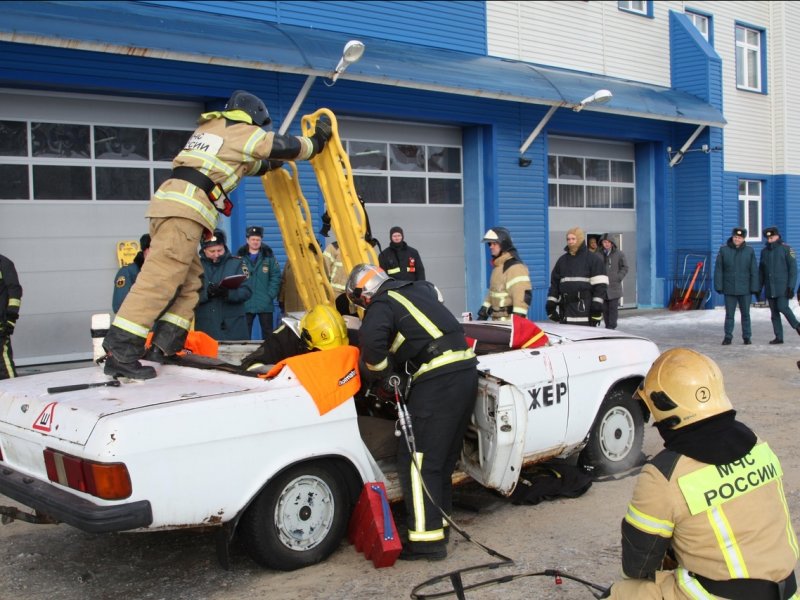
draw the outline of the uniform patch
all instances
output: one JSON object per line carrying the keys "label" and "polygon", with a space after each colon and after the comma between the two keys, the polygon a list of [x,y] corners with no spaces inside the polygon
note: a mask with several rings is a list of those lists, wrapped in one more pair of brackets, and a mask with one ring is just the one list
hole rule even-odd
{"label": "uniform patch", "polygon": [[126,283],[126,279],[125,276],[121,276],[116,280],[116,284],[115,284],[117,288],[121,288],[125,287]]}
{"label": "uniform patch", "polygon": [[216,155],[219,151],[223,143],[223,138],[218,135],[206,132],[202,132],[193,134],[188,141],[183,150],[187,152],[202,152],[207,154]]}

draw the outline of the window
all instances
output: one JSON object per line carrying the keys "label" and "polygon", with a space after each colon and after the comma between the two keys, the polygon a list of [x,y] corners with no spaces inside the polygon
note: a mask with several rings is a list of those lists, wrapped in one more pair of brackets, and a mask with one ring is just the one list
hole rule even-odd
{"label": "window", "polygon": [[366,203],[392,204],[422,204],[461,205],[463,201],[462,186],[462,157],[460,148],[437,145],[349,140],[345,142],[349,156],[356,190]]}
{"label": "window", "polygon": [[617,1],[618,9],[627,12],[638,14],[644,16],[653,17],[653,4],[652,0],[647,0],[645,1]]}
{"label": "window", "polygon": [[0,174],[5,184],[0,190],[0,200],[82,200],[113,201],[124,200],[149,201],[154,189],[170,174],[172,160],[184,145],[192,131],[111,125],[32,121],[21,121],[0,120]]}
{"label": "window", "polygon": [[548,186],[549,198],[548,203],[550,207],[570,208],[635,209],[634,178],[634,165],[633,161],[560,155],[549,155],[548,160]]}
{"label": "window", "polygon": [[688,10],[685,13],[687,17],[691,20],[693,24],[703,37],[711,44],[711,19],[709,16]]}
{"label": "window", "polygon": [[739,219],[738,223],[748,231],[747,241],[759,241],[761,238],[761,233],[762,228],[761,221],[762,189],[762,182],[757,180],[739,180],[738,188],[739,206]]}
{"label": "window", "polygon": [[762,31],[741,25],[737,25],[735,31],[736,55],[736,80],[737,88],[751,91],[762,92],[763,88],[762,62],[763,58],[762,46],[764,42],[764,36]]}

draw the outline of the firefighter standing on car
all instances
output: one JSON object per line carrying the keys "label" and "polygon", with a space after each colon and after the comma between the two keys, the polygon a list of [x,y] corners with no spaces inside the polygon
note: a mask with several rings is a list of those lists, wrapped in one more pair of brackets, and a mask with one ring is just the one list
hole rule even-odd
{"label": "firefighter standing on car", "polygon": [[[706,356],[684,347],[665,351],[653,364],[637,393],[651,413],[666,448],[643,467],[622,525],[622,567],[625,579],[613,585],[607,597],[626,600],[723,598],[755,600],[797,599],[794,571],[799,555],[798,544],[787,507],[780,462],[768,444],[738,420],[724,388],[722,374],[716,363]],[[673,570],[661,570],[666,556],[671,558]]]}
{"label": "firefighter standing on car", "polygon": [[[381,268],[361,263],[350,272],[347,285],[347,297],[355,304],[366,309],[359,333],[362,378],[368,380],[384,379],[397,372],[411,378],[410,391],[406,400],[415,442],[413,458],[404,439],[398,443],[398,473],[405,501],[409,539],[399,557],[404,560],[424,559],[439,560],[447,556],[445,523],[438,506],[448,515],[452,507],[452,485],[451,480],[476,398],[478,374],[475,354],[467,346],[462,327],[442,302],[437,289],[429,282],[393,281]],[[423,481],[432,498],[424,492]]]}
{"label": "firefighter standing on car", "polygon": [[14,263],[5,256],[0,255],[0,380],[17,377],[13,358],[13,353],[11,343],[11,337],[13,333],[18,319],[21,306],[22,290]]}
{"label": "firefighter standing on car", "polygon": [[599,326],[603,317],[603,308],[609,280],[606,271],[605,264],[600,254],[589,251],[584,242],[585,234],[581,228],[575,227],[567,231],[565,252],[557,261],[551,273],[551,278],[546,305],[546,312],[550,320],[557,322],[579,325]]}
{"label": "firefighter standing on car", "polygon": [[489,288],[477,316],[478,320],[486,320],[491,316],[492,320],[510,320],[513,313],[526,318],[531,300],[531,283],[528,269],[520,258],[513,244],[509,231],[502,227],[495,227],[487,230],[482,241],[488,244],[492,260],[493,270],[490,277]]}
{"label": "firefighter standing on car", "polygon": [[181,349],[190,327],[201,284],[202,269],[197,248],[204,234],[208,235],[216,228],[220,212],[229,216],[232,206],[226,195],[235,189],[244,175],[262,175],[275,166],[268,159],[286,160],[309,159],[321,151],[331,134],[330,123],[319,121],[311,138],[273,134],[268,109],[258,97],[243,91],[235,91],[223,110],[201,114],[199,126],[174,161],[171,177],[162,184],[152,198],[146,216],[150,218],[151,252],[135,284],[117,313],[103,344],[107,354],[104,371],[107,375],[146,379],[156,376],[155,370],[138,362],[145,352],[145,339],[153,326],[153,341],[147,358],[159,362]]}

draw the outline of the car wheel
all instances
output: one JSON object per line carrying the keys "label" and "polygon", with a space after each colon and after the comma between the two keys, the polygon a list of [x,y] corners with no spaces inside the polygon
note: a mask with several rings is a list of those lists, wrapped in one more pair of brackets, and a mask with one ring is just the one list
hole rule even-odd
{"label": "car wheel", "polygon": [[298,569],[324,560],[338,547],[344,535],[350,511],[348,498],[340,475],[332,465],[324,463],[312,463],[298,465],[284,472],[262,490],[244,514],[238,526],[238,531],[244,546],[250,556],[258,563],[266,567],[286,571]]}
{"label": "car wheel", "polygon": [[591,429],[588,442],[579,457],[579,463],[583,466],[590,467],[598,474],[612,474],[625,471],[635,466],[640,458],[644,434],[644,421],[642,412],[640,407],[630,394],[621,389],[615,389],[608,393],[599,410]]}

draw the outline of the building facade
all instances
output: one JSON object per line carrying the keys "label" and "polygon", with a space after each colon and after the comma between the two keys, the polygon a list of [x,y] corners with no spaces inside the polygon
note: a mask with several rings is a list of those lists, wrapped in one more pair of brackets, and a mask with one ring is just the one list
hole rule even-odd
{"label": "building facade", "polygon": [[[203,111],[219,109],[234,89],[246,89],[264,98],[276,125],[283,123],[303,85],[316,76],[288,132],[301,133],[300,117],[324,106],[334,111],[351,160],[357,189],[366,202],[374,236],[387,246],[389,227],[400,224],[454,313],[478,309],[491,270],[481,236],[492,225],[508,226],[533,279],[532,318],[542,319],[550,268],[563,250],[565,230],[577,225],[592,233],[613,233],[633,267],[625,282],[624,306],[661,307],[698,262],[710,264],[734,225],[748,227],[750,243],[760,247],[763,226],[778,225],[789,244],[800,237],[797,140],[789,64],[800,54],[795,40],[800,10],[787,2],[533,2],[465,1],[270,1],[6,2],[0,29],[0,168],[5,185],[0,192],[0,252],[15,260],[25,292],[14,348],[20,364],[85,358],[91,354],[90,314],[110,311],[118,241],[137,239],[148,227],[143,217],[150,194],[169,173],[170,163]],[[234,214],[226,223],[233,248],[243,242],[246,225],[264,225],[266,240],[285,263],[278,227],[259,180],[253,178],[236,191]],[[332,74],[346,41],[363,40],[366,53],[333,82]],[[303,163],[300,179],[315,218],[325,210],[311,168]],[[591,98],[605,89],[612,94],[603,104]]]}

